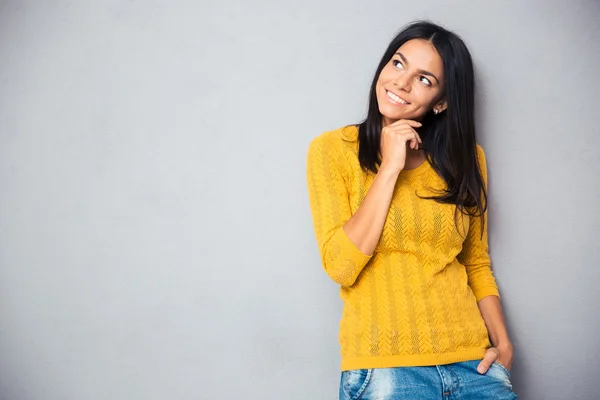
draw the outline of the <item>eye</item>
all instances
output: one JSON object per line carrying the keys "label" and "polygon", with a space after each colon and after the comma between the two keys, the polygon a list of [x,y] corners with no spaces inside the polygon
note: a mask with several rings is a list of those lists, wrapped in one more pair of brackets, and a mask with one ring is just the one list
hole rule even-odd
{"label": "eye", "polygon": [[427,85],[430,86],[431,86],[431,81],[427,78],[423,76],[420,77],[421,82],[422,82]]}
{"label": "eye", "polygon": [[392,64],[396,67],[400,66],[400,69],[404,69],[404,68],[402,64],[399,60],[394,59],[393,61],[392,59]]}

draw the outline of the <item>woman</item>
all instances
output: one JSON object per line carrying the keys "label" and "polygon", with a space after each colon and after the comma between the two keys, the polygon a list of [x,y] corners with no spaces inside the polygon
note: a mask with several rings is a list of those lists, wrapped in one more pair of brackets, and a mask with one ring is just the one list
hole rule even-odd
{"label": "woman", "polygon": [[456,35],[433,23],[419,21],[409,25],[394,38],[382,58],[371,86],[368,115],[362,123],[323,133],[310,143],[307,158],[307,179],[312,216],[322,264],[327,274],[340,285],[344,306],[339,335],[342,357],[341,368],[340,399],[516,399],[509,377],[514,352],[506,329],[488,252],[487,221],[487,171],[484,151],[476,142],[474,123],[474,75],[471,57],[463,41]]}

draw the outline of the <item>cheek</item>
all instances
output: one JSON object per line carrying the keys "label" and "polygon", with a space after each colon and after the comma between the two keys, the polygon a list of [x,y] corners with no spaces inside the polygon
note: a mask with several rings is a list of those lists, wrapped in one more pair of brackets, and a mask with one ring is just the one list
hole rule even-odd
{"label": "cheek", "polygon": [[436,95],[430,88],[419,87],[414,90],[415,96],[419,102],[419,106],[426,109],[432,108],[436,100]]}
{"label": "cheek", "polygon": [[383,84],[387,82],[392,78],[394,74],[389,69],[387,65],[386,67],[384,67],[380,73],[377,83],[379,85]]}
{"label": "cheek", "polygon": [[380,76],[380,77],[377,82],[375,87],[377,96],[381,96],[385,95],[385,91],[384,86],[386,83],[385,77]]}

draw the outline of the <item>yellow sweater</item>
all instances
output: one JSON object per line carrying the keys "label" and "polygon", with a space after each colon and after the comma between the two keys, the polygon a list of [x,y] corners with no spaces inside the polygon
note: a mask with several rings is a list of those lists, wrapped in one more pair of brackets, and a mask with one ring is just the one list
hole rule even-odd
{"label": "yellow sweater", "polygon": [[[414,169],[401,171],[395,187],[391,203],[379,242],[372,256],[364,254],[350,241],[342,226],[358,209],[374,179],[375,174],[362,172],[358,159],[357,127],[351,126],[323,133],[310,142],[307,157],[307,180],[312,217],[321,260],[326,273],[342,287],[340,292],[344,305],[339,334],[342,360],[341,370],[445,364],[482,358],[490,344],[487,330],[476,303],[487,295],[500,295],[491,269],[488,251],[487,218],[486,212],[482,240],[480,217],[469,217],[459,212],[459,225],[464,227],[464,232],[459,232],[454,222],[455,206],[422,199],[415,195],[427,196],[440,194],[428,188],[439,189],[447,186],[427,161]],[[484,180],[487,186],[487,173],[483,148],[476,146]]]}

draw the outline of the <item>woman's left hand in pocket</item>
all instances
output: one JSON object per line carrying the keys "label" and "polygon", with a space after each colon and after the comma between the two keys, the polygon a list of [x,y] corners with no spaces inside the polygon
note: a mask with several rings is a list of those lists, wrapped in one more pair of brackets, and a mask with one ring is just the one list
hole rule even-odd
{"label": "woman's left hand in pocket", "polygon": [[495,362],[500,364],[510,371],[512,364],[513,354],[513,350],[511,345],[507,345],[503,346],[492,347],[488,348],[484,357],[478,365],[477,369],[480,374],[485,374],[494,361]]}

